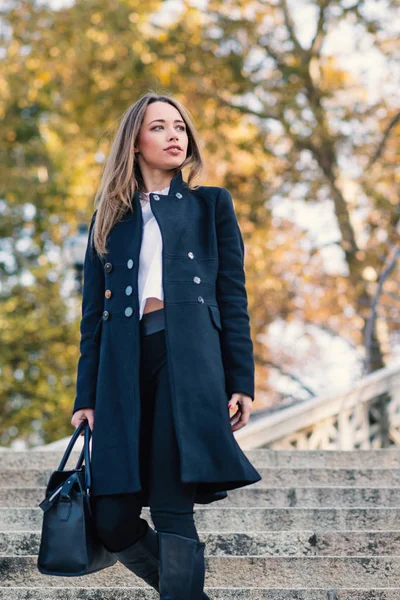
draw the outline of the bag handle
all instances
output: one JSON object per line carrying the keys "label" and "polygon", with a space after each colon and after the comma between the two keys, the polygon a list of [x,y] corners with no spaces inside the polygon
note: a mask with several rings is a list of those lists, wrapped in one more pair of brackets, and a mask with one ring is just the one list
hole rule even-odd
{"label": "bag handle", "polygon": [[[58,471],[63,471],[72,449],[78,438],[83,428],[84,430],[84,446],[81,452],[79,459],[75,468],[76,471],[82,467],[83,458],[85,462],[85,478],[86,494],[89,495],[91,484],[91,482],[89,443],[91,435],[91,431],[87,420],[81,422],[73,434],[58,467]],[[75,472],[50,495],[50,496],[45,498],[38,506],[45,512],[55,503],[58,495],[61,494],[62,497],[69,497],[69,491],[76,482],[82,490],[80,481]]]}
{"label": "bag handle", "polygon": [[75,468],[75,470],[80,469],[84,459],[85,465],[85,483],[87,491],[91,488],[90,454],[89,449],[89,444],[92,433],[87,420],[83,420],[75,430],[70,440],[58,467],[58,471],[63,471],[72,450],[83,428],[84,430],[84,444]]}
{"label": "bag handle", "polygon": [[82,422],[86,425],[84,435],[84,444],[75,468],[75,470],[79,470],[81,467],[84,460],[86,466],[85,471],[85,480],[86,490],[88,494],[91,487],[91,469],[89,447],[89,443],[92,433],[89,426],[87,421]]}

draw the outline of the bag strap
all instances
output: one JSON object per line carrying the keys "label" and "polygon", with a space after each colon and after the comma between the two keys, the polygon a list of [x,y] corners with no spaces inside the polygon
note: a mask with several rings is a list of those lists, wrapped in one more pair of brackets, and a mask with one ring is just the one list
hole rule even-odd
{"label": "bag strap", "polygon": [[83,420],[75,430],[70,440],[58,467],[58,471],[63,471],[73,448],[83,428],[84,430],[84,444],[79,458],[76,465],[75,470],[79,470],[81,467],[84,459],[85,465],[85,483],[88,494],[91,487],[91,478],[90,459],[89,444],[92,433],[87,420]]}
{"label": "bag strap", "polygon": [[91,430],[87,421],[87,427],[85,428],[84,439],[84,449],[83,447],[85,466],[85,477],[86,493],[89,494],[90,492],[92,482],[91,473],[90,453],[89,450],[89,443],[91,436]]}

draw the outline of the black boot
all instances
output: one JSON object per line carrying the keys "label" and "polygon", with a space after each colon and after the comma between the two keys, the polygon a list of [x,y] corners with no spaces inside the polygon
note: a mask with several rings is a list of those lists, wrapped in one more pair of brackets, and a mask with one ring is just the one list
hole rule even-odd
{"label": "black boot", "polygon": [[156,531],[150,527],[147,521],[143,520],[146,525],[146,532],[144,536],[127,548],[120,551],[112,552],[116,558],[130,570],[159,592],[159,563],[158,558],[159,554],[158,543],[158,535]]}
{"label": "black boot", "polygon": [[204,559],[204,555],[205,543],[189,538],[178,535],[165,532],[158,532],[159,540],[160,568],[160,600],[201,600],[208,598],[205,594],[203,590],[205,576]]}

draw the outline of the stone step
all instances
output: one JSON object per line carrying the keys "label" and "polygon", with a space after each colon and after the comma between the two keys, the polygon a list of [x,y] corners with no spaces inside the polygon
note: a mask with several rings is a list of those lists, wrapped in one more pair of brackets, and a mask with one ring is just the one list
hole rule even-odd
{"label": "stone step", "polygon": [[[228,588],[206,587],[205,590],[212,600],[400,600],[400,588],[362,589],[346,588],[298,589],[278,588],[272,589],[250,588]],[[148,586],[124,588],[120,587],[100,587],[93,589],[83,587],[79,588],[57,587],[29,588],[14,587],[0,588],[0,600],[132,600],[158,600],[160,595]]]}
{"label": "stone step", "polygon": [[[363,487],[335,487],[331,486],[319,487],[280,487],[263,489],[252,485],[247,487],[229,491],[227,498],[218,501],[218,506],[259,507],[342,507],[400,507],[400,487],[383,487],[379,488]],[[45,487],[0,487],[0,507],[37,507],[45,496]]]}
{"label": "stone step", "polygon": [[384,486],[389,487],[400,485],[400,469],[392,468],[358,469],[330,468],[308,468],[264,467],[258,469],[263,479],[252,485],[252,487],[261,488],[296,486],[305,486],[318,487],[326,485],[333,486],[340,486],[357,487],[361,486],[376,487]]}
{"label": "stone step", "polygon": [[[359,469],[327,468],[299,468],[277,467],[262,467],[258,469],[262,479],[251,486],[255,488],[268,489],[272,487],[304,486],[317,487],[329,485],[353,487],[387,487],[400,486],[400,469],[392,468]],[[1,468],[0,473],[0,487],[19,487],[46,486],[53,469],[35,468],[31,469]]]}
{"label": "stone step", "polygon": [[[257,469],[265,467],[318,468],[364,468],[366,464],[371,468],[400,468],[400,449],[389,449],[355,450],[349,451],[327,450],[280,450],[262,449],[246,450],[245,454]],[[55,469],[60,462],[63,455],[63,451],[46,450],[38,451],[33,450],[21,451],[6,450],[0,451],[0,462],[1,468],[44,468]],[[71,453],[67,465],[69,469],[75,466],[80,453],[77,449]]]}
{"label": "stone step", "polygon": [[349,507],[400,507],[400,487],[341,487],[337,486],[311,487],[273,487],[266,489],[249,486],[246,488],[232,490],[224,500],[220,501],[220,506],[267,507],[302,507],[307,508],[316,507],[338,507],[342,508]]}
{"label": "stone step", "polygon": [[[362,588],[383,588],[398,587],[400,579],[400,556],[388,557],[297,557],[209,556],[205,558],[206,572],[205,585],[213,587],[252,587],[256,581],[258,587],[274,588],[281,587],[283,582],[287,588],[339,588],[343,587]],[[37,570],[37,556],[24,557],[0,557],[0,580],[3,586],[37,587],[43,585],[47,586],[88,587],[116,587],[145,586],[144,582],[118,562],[111,567],[83,577],[50,577],[42,574]]]}
{"label": "stone step", "polygon": [[[232,532],[236,533],[245,532],[293,531],[310,530],[317,533],[321,531],[394,531],[399,530],[400,518],[400,508],[255,508],[229,507],[221,508],[196,505],[194,516],[197,529],[204,532]],[[42,526],[43,512],[40,508],[0,508],[0,531],[40,531]],[[142,517],[152,524],[149,508],[142,508]]]}
{"label": "stone step", "polygon": [[[394,531],[342,531],[338,532],[328,531],[321,532],[307,531],[285,531],[238,533],[199,532],[200,539],[206,543],[205,556],[263,556],[267,557],[288,556],[383,556],[400,555],[400,530]],[[40,531],[0,531],[0,556],[26,556],[38,554],[41,536]]]}
{"label": "stone step", "polygon": [[256,468],[265,467],[316,468],[366,468],[400,468],[400,448],[393,447],[386,449],[371,449],[346,451],[336,450],[275,450],[263,448],[245,451],[246,455]]}

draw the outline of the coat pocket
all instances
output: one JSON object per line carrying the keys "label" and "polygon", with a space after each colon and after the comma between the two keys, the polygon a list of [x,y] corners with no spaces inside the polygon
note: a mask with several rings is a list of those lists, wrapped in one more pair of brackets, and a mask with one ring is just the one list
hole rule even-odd
{"label": "coat pocket", "polygon": [[101,317],[97,324],[93,334],[93,339],[96,343],[97,342],[100,340],[102,325],[103,321],[103,317]]}
{"label": "coat pocket", "polygon": [[209,311],[211,318],[211,319],[215,327],[221,331],[222,331],[222,327],[219,308],[217,306],[209,305],[208,306]]}

